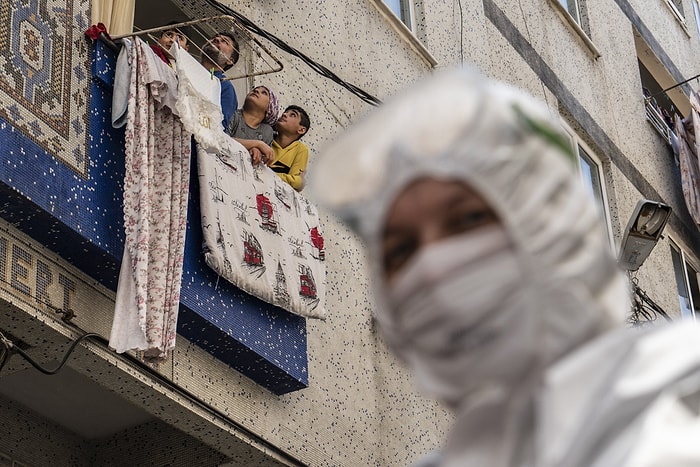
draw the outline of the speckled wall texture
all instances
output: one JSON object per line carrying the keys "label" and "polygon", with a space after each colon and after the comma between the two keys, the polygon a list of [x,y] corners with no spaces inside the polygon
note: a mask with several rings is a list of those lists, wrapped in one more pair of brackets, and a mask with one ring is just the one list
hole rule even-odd
{"label": "speckled wall texture", "polygon": [[[438,406],[417,394],[407,372],[387,353],[373,326],[371,290],[358,240],[346,228],[324,214],[328,278],[327,320],[305,322],[308,387],[277,396],[191,341],[181,337],[169,361],[150,371],[130,360],[122,360],[100,347],[78,356],[72,366],[95,383],[108,388],[156,418],[204,444],[227,459],[228,465],[399,466],[408,464],[442,443],[451,417]],[[681,26],[662,0],[603,0],[586,2],[588,41],[578,34],[552,0],[474,0],[455,2],[416,0],[416,36],[441,67],[470,63],[492,77],[506,80],[545,101],[553,115],[559,115],[602,163],[616,245],[636,201],[645,196],[670,202],[676,212],[666,236],[637,275],[640,285],[672,315],[679,314],[668,238],[672,239],[692,254],[700,243],[697,230],[689,221],[679,190],[678,174],[670,151],[646,121],[632,29],[657,39],[649,46],[682,77],[699,73],[694,60],[700,47],[690,2],[686,0],[686,24]],[[349,82],[383,100],[432,71],[427,64],[375,6],[374,1],[261,0],[246,2],[229,0],[225,3]],[[101,132],[87,144],[80,125],[86,117],[80,98],[86,91],[79,59],[65,54],[64,81],[70,88],[70,149],[62,139],[51,139],[47,120],[64,118],[58,95],[49,115],[19,87],[27,77],[12,75],[13,49],[0,48],[0,66],[10,74],[0,79],[1,112],[0,132],[12,140],[12,152],[4,152],[0,175],[25,177],[24,183],[31,186],[23,151],[25,138],[51,154],[50,139],[60,146],[52,165],[45,179],[79,177],[82,189],[75,200],[98,197],[91,180],[81,180],[86,169],[75,150],[113,137]],[[276,91],[283,105],[298,104],[310,111],[312,126],[304,141],[311,149],[310,171],[324,144],[372,107],[311,69],[299,58],[272,47],[284,65],[284,72],[251,79],[242,86],[266,83]],[[9,323],[16,334],[30,336],[46,321],[57,335],[69,334],[30,301],[0,308],[0,328]],[[102,250],[120,253],[119,233],[104,227],[99,219],[107,213],[86,213],[80,228],[100,233],[94,243]],[[27,14],[23,48],[34,52],[27,60],[41,60],[41,49],[35,39],[45,23]],[[91,317],[77,320],[85,329],[102,331],[111,318],[104,303],[92,315],[87,306],[76,311]],[[21,0],[22,11],[51,8],[52,30],[64,31],[64,11],[43,2]],[[49,437],[41,448],[58,450],[72,444],[83,450],[82,439]],[[115,154],[107,155],[94,170],[114,169]],[[204,2],[178,0],[182,9],[204,9]],[[0,20],[11,17],[9,1],[0,4]],[[107,301],[113,296],[100,284],[92,291]],[[42,37],[54,44],[71,44],[56,34]],[[0,40],[10,40],[0,21]],[[24,197],[46,196],[39,188]],[[84,277],[66,265],[71,274]],[[218,300],[216,293],[204,301]],[[60,358],[59,351],[46,357]]]}
{"label": "speckled wall texture", "polygon": [[[160,421],[153,421],[126,429],[116,435],[104,440],[89,440],[68,431],[26,408],[0,396],[0,412],[3,421],[0,439],[0,465],[7,465],[2,463],[3,457],[12,459],[18,466],[35,467],[53,465],[69,465],[73,467],[94,466],[158,465],[175,467],[208,466],[224,465],[230,459],[195,439]],[[33,448],[27,449],[30,444]]]}

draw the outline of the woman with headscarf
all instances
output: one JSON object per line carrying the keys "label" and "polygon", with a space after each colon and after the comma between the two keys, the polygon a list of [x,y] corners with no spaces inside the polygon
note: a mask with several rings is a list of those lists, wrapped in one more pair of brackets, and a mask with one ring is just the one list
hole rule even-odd
{"label": "woman with headscarf", "polygon": [[434,76],[387,103],[339,137],[320,155],[309,186],[315,199],[338,215],[362,236],[368,253],[377,304],[376,321],[387,346],[413,370],[418,385],[453,411],[457,419],[445,447],[423,465],[489,467],[493,466],[572,467],[595,466],[635,467],[700,465],[700,403],[691,396],[700,394],[700,332],[687,323],[643,331],[622,328],[629,305],[628,285],[610,250],[596,211],[577,176],[568,144],[543,106],[515,89],[463,70]]}
{"label": "woman with headscarf", "polygon": [[271,147],[274,135],[273,127],[278,120],[280,108],[277,97],[271,89],[265,86],[256,86],[247,94],[242,109],[237,110],[232,116],[226,132],[244,146],[252,155],[254,166],[262,161],[274,161],[274,153]]}

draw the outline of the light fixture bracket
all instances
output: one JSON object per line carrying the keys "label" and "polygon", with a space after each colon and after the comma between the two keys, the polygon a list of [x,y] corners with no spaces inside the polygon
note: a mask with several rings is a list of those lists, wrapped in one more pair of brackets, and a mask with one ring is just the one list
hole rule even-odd
{"label": "light fixture bracket", "polygon": [[638,202],[624,232],[620,250],[619,263],[622,268],[632,272],[638,270],[656,245],[670,217],[672,210],[670,206],[660,202],[645,199]]}

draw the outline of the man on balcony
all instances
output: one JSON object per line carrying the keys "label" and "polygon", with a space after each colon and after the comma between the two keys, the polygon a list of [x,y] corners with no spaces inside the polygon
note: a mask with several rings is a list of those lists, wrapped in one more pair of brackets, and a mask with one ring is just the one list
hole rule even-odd
{"label": "man on balcony", "polygon": [[239,60],[239,48],[238,43],[233,35],[228,32],[221,32],[216,35],[205,44],[202,49],[201,64],[207,69],[211,71],[212,75],[221,80],[221,102],[222,112],[224,117],[222,123],[224,128],[228,127],[230,119],[238,107],[238,103],[234,87],[230,81],[224,80],[225,76],[224,72],[233,66]]}

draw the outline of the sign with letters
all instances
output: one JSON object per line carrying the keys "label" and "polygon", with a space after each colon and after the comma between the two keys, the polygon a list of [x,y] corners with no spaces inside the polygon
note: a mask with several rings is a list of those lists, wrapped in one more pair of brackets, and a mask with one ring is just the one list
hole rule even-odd
{"label": "sign with letters", "polygon": [[0,295],[16,304],[19,301],[59,317],[58,312],[65,315],[75,313],[83,328],[92,320],[100,330],[111,324],[110,314],[113,309],[113,292],[100,285],[65,261],[10,225],[0,220]]}

